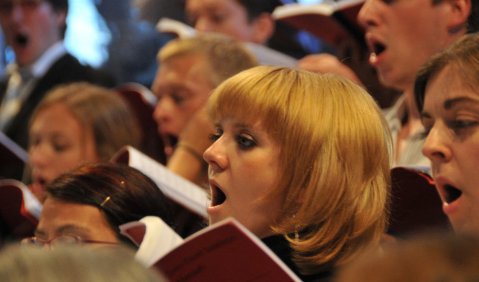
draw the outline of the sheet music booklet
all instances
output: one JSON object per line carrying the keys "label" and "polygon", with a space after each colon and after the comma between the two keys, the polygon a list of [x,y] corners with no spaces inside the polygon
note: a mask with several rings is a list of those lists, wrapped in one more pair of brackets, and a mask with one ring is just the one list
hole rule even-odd
{"label": "sheet music booklet", "polygon": [[[229,218],[208,227],[186,238],[182,243],[171,229],[157,217],[150,217],[137,222],[132,222],[121,226],[122,233],[129,237],[140,246],[139,252],[142,251],[142,241],[147,240],[148,247],[143,248],[149,250],[150,257],[145,256],[141,259],[146,265],[158,268],[170,281],[301,281],[264,243],[233,218]],[[159,232],[148,232],[153,229]],[[156,247],[157,251],[152,250]]]}

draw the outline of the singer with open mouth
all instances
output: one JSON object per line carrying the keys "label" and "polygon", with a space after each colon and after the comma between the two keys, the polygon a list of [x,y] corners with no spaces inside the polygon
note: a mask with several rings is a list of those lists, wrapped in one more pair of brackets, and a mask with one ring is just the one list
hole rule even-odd
{"label": "singer with open mouth", "polygon": [[324,75],[284,68],[260,66],[242,72],[227,80],[216,89],[209,100],[208,109],[217,131],[212,137],[213,143],[203,155],[209,166],[208,176],[212,199],[208,212],[211,224],[229,217],[234,217],[262,240],[269,247],[304,281],[324,281],[330,278],[335,268],[351,260],[365,249],[377,247],[386,224],[386,205],[388,197],[390,139],[386,124],[376,103],[363,89],[350,81],[333,75]]}
{"label": "singer with open mouth", "polygon": [[434,57],[421,69],[416,80],[415,91],[418,107],[421,112],[421,117],[425,130],[426,138],[422,152],[431,160],[433,174],[437,190],[443,202],[443,210],[448,217],[456,232],[475,235],[479,235],[479,176],[478,172],[479,164],[479,41],[478,35],[467,35],[448,49]]}
{"label": "singer with open mouth", "polygon": [[[83,81],[110,87],[115,86],[115,82],[109,75],[82,64],[72,55],[68,52],[63,42],[67,27],[66,20],[68,13],[68,0],[0,0],[0,23],[6,43],[14,53],[14,61],[7,66],[7,74],[5,79],[0,79],[0,130],[20,146],[26,149],[29,143],[28,134],[28,126],[29,120],[35,108],[45,96],[47,92],[56,86],[67,83]],[[22,171],[16,171],[6,175],[0,166],[0,177],[21,179]]]}

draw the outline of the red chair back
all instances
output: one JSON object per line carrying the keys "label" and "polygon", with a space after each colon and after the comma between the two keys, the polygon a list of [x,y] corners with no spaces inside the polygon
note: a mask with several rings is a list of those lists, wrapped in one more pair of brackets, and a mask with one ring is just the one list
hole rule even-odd
{"label": "red chair back", "polygon": [[161,163],[166,165],[166,156],[164,150],[164,144],[158,132],[157,124],[153,118],[154,104],[154,96],[148,88],[140,84],[134,83],[127,83],[116,88],[116,90],[124,100],[128,103],[138,120],[142,135],[140,144],[141,148],[138,148],[147,155]]}
{"label": "red chair back", "polygon": [[390,221],[388,230],[388,234],[399,237],[413,233],[424,232],[428,230],[450,230],[451,228],[448,218],[442,211],[442,202],[435,188],[433,179],[427,174],[418,170],[402,167],[396,167],[391,170],[391,179],[392,185],[391,190]]}

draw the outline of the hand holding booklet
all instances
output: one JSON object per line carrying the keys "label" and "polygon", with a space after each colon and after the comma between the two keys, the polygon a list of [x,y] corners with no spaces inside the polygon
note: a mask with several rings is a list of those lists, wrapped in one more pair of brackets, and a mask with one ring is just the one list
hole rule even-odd
{"label": "hand holding booklet", "polygon": [[[162,221],[158,218],[154,220],[149,219],[125,224],[121,226],[122,233],[127,235],[140,245],[140,253],[144,241],[150,239],[156,240],[157,244],[148,243],[151,258],[142,258],[142,261],[149,261],[148,265],[153,265],[158,269],[171,281],[301,281],[266,245],[237,221],[229,218],[210,226],[190,236],[180,244],[175,238],[175,234],[167,234],[173,230],[158,228],[158,221]],[[155,222],[157,232],[148,233],[149,228],[156,228],[147,223]],[[153,251],[155,244],[158,252]],[[136,228],[136,236],[130,235],[134,233]],[[169,252],[165,246],[169,246]]]}

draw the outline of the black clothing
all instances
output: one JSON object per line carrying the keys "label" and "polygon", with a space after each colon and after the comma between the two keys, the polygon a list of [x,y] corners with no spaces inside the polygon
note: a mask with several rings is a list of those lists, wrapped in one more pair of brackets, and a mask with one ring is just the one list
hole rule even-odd
{"label": "black clothing", "polygon": [[261,239],[285,264],[303,281],[309,281],[326,282],[331,281],[333,274],[332,269],[321,270],[320,272],[310,275],[302,275],[292,259],[292,249],[289,244],[287,240],[281,235],[276,235]]}

